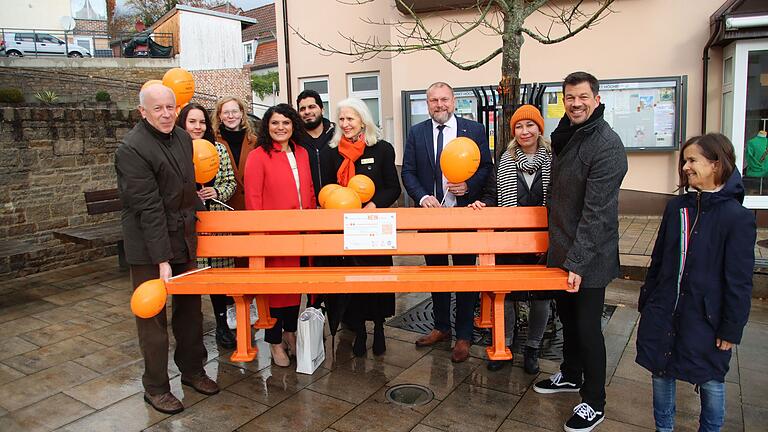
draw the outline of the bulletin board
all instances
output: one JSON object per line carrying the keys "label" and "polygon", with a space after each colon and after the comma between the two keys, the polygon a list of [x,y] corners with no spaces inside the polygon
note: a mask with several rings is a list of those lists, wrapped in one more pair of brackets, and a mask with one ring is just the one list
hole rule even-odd
{"label": "bulletin board", "polygon": [[[685,116],[687,76],[631,79],[600,80],[599,94],[605,107],[604,118],[620,137],[627,151],[675,151],[680,147],[685,128]],[[543,113],[545,120],[545,136],[551,134],[565,113],[561,83],[547,83],[543,101]]]}

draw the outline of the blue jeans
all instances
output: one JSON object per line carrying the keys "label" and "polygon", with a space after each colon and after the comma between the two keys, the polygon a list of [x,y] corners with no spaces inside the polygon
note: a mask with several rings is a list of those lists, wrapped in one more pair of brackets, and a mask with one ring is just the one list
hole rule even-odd
{"label": "blue jeans", "polygon": [[[699,385],[699,390],[701,402],[701,411],[699,419],[699,432],[719,432],[724,422],[725,412],[725,383],[714,380]],[[652,379],[653,383],[653,402],[656,430],[660,432],[670,432],[674,430],[676,381],[674,378],[660,377],[654,375]]]}

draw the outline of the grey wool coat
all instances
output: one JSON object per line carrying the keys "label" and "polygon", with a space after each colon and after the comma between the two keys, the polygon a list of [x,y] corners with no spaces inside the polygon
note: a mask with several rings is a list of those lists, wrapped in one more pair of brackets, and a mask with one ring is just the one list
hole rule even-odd
{"label": "grey wool coat", "polygon": [[558,267],[582,276],[581,287],[586,288],[602,288],[619,275],[618,230],[618,201],[620,185],[627,171],[627,160],[624,147],[619,137],[605,120],[599,118],[575,131],[568,143],[553,160],[552,177],[548,201],[549,213],[549,249],[547,263],[549,267]]}

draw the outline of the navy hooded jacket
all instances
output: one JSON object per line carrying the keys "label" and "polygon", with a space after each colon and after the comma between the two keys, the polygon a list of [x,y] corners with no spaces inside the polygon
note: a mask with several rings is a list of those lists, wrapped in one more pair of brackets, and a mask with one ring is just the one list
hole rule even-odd
{"label": "navy hooded jacket", "polygon": [[753,213],[742,206],[744,191],[740,174],[735,170],[722,189],[716,192],[690,192],[672,199],[666,207],[652,255],[651,264],[637,304],[641,315],[637,337],[637,353],[636,362],[656,375],[675,378],[695,384],[701,384],[711,380],[723,381],[728,370],[732,350],[722,351],[716,346],[716,337],[738,345],[750,311],[756,228]]}

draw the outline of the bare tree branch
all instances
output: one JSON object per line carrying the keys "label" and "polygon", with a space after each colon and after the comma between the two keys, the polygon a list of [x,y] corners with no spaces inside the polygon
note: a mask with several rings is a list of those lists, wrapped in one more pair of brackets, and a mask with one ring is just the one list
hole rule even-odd
{"label": "bare tree branch", "polygon": [[[544,44],[553,44],[561,42],[570,38],[576,35],[582,31],[596,25],[609,13],[613,13],[609,6],[616,0],[605,0],[600,8],[589,16],[588,18],[575,28],[572,27],[574,21],[579,21],[587,16],[579,8],[583,0],[579,0],[569,11],[561,10],[559,14],[555,15],[548,15],[542,12],[546,16],[553,20],[547,33],[545,34],[538,30],[534,31],[524,27],[520,30],[538,42]],[[562,25],[566,27],[567,32],[561,36],[554,38],[550,36],[555,20],[559,20]]]}

